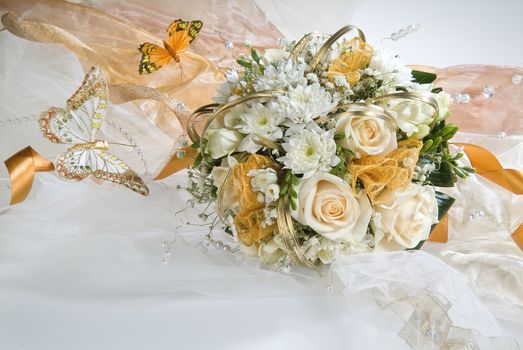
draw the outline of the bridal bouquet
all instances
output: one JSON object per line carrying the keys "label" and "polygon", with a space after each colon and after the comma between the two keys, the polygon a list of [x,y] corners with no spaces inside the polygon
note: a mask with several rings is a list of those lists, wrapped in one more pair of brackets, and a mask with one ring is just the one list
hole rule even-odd
{"label": "bridal bouquet", "polygon": [[[240,69],[233,69],[226,74],[227,81],[219,88],[214,104],[204,106],[195,111],[189,121],[189,136],[197,149],[197,157],[189,173],[191,184],[189,190],[199,203],[216,203],[216,213],[228,232],[235,237],[244,253],[258,256],[264,263],[275,266],[288,266],[292,263],[313,267],[331,263],[336,257],[363,252],[403,250],[419,248],[454,200],[434,190],[434,186],[453,186],[458,177],[464,177],[474,169],[460,166],[456,161],[464,154],[449,151],[448,142],[457,131],[456,125],[446,123],[451,97],[433,84],[435,74],[409,69],[397,56],[384,49],[376,49],[367,43],[363,31],[347,25],[331,36],[313,33],[300,40],[261,53],[252,48],[249,57],[241,56],[237,60]],[[348,41],[343,36],[354,29],[359,34]],[[204,129],[196,127],[204,121]]]}

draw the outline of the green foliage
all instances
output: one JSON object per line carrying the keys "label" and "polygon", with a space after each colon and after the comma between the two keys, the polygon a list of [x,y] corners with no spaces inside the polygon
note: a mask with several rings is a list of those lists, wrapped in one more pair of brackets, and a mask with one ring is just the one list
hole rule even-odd
{"label": "green foliage", "polygon": [[436,165],[436,170],[429,175],[428,180],[433,186],[448,187],[453,187],[458,177],[465,178],[471,173],[475,172],[474,168],[460,166],[457,161],[464,155],[460,152],[450,155],[447,142],[457,133],[458,129],[457,125],[451,123],[447,124],[443,121],[435,126],[431,133],[425,137],[423,145],[420,152],[420,160],[417,164],[422,164],[430,161]]}
{"label": "green foliage", "polygon": [[294,175],[290,169],[286,170],[284,175],[280,184],[280,195],[285,197],[285,195],[289,196],[289,201],[292,209],[295,210],[297,209],[297,205],[296,200],[298,195],[294,188],[299,182],[299,178]]}
{"label": "green foliage", "polygon": [[429,84],[436,80],[437,76],[436,74],[432,73],[415,70],[412,70],[413,81],[420,84]]}
{"label": "green foliage", "polygon": [[243,67],[248,69],[252,68],[252,63],[248,60],[243,57],[239,57],[236,61],[237,63]]}
{"label": "green foliage", "polygon": [[[338,143],[336,153],[339,158],[340,158],[340,162],[330,171],[330,173],[343,179],[347,181],[349,174],[349,162],[354,158],[354,154],[351,150],[341,147]],[[337,139],[337,135],[343,135],[343,133],[336,133],[334,137],[336,140],[341,138],[345,136],[339,136]]]}

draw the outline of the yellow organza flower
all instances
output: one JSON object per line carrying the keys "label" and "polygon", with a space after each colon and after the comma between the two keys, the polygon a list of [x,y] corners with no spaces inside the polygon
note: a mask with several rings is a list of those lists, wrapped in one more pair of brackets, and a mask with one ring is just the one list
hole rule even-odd
{"label": "yellow organza flower", "polygon": [[258,194],[252,190],[250,182],[252,178],[247,175],[249,171],[264,168],[275,168],[275,163],[271,158],[256,154],[249,156],[245,162],[235,165],[232,171],[232,181],[234,188],[238,195],[239,199],[239,211],[234,220],[234,224],[238,233],[238,237],[245,245],[250,246],[254,244],[257,246],[261,240],[269,238],[275,230],[276,225],[265,226],[262,224],[265,218],[263,214],[264,203],[258,201]]}
{"label": "yellow organza flower", "polygon": [[343,45],[342,52],[339,57],[333,60],[328,67],[328,79],[333,83],[336,76],[344,76],[349,84],[352,86],[356,84],[360,79],[360,74],[358,70],[365,68],[370,62],[373,52],[372,47],[364,42],[361,38],[356,37]]}
{"label": "yellow organza flower", "polygon": [[354,160],[350,167],[352,178],[352,188],[355,189],[357,179],[360,179],[363,183],[365,191],[374,205],[385,202],[392,196],[395,191],[403,191],[408,188],[412,180],[414,173],[414,169],[418,160],[422,142],[415,140],[403,140],[398,143],[398,148],[388,154],[384,157],[378,156],[368,156],[364,158]]}

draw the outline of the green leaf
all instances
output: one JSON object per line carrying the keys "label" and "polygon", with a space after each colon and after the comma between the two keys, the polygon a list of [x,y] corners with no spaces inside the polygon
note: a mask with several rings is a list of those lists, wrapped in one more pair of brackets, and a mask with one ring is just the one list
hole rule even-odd
{"label": "green leaf", "polygon": [[287,193],[289,187],[287,183],[283,184],[280,188],[280,195],[283,195]]}
{"label": "green leaf", "polygon": [[429,152],[434,150],[440,145],[442,141],[442,138],[443,137],[439,136],[437,137],[433,140],[433,144],[432,145],[428,150]]}
{"label": "green leaf", "polygon": [[201,153],[199,153],[196,158],[193,164],[193,167],[197,168],[201,163],[203,158]]}
{"label": "green leaf", "polygon": [[251,48],[251,56],[255,62],[259,63],[260,59],[260,57],[256,49],[255,48]]}
{"label": "green leaf", "polygon": [[453,187],[456,180],[453,170],[451,166],[448,162],[444,161],[440,165],[439,169],[435,170],[428,176],[428,180],[435,186],[444,187]]}
{"label": "green leaf", "polygon": [[284,181],[288,183],[289,182],[290,182],[292,175],[291,171],[287,171],[285,175]]}
{"label": "green leaf", "polygon": [[291,198],[290,201],[291,207],[293,210],[297,210],[297,204],[295,200],[293,199],[295,198]]}
{"label": "green leaf", "polygon": [[437,87],[431,90],[431,92],[435,94],[436,94],[443,91],[444,90],[440,87]]}
{"label": "green leaf", "polygon": [[247,60],[244,58],[241,57],[236,60],[236,61],[238,64],[246,68],[252,68],[252,63]]}
{"label": "green leaf", "polygon": [[432,146],[434,141],[431,139],[429,139],[425,141],[420,151],[421,152],[423,153],[428,151]]}
{"label": "green leaf", "polygon": [[196,149],[198,149],[200,147],[201,139],[198,140],[191,145],[191,148]]}
{"label": "green leaf", "polygon": [[438,220],[441,220],[448,211],[455,201],[455,199],[442,192],[436,191],[435,191],[437,203],[438,203]]}
{"label": "green leaf", "polygon": [[437,75],[433,73],[425,72],[416,70],[412,70],[413,81],[420,84],[429,84],[433,82],[437,77]]}

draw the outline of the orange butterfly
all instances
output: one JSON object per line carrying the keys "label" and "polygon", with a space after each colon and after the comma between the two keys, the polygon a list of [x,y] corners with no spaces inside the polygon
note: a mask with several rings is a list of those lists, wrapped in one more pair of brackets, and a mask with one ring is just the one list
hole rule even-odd
{"label": "orange butterfly", "polygon": [[156,71],[162,67],[170,63],[173,58],[176,63],[180,62],[179,54],[187,50],[189,46],[199,33],[203,26],[203,22],[199,20],[191,21],[185,21],[177,18],[168,28],[167,31],[169,37],[168,41],[163,41],[164,48],[154,44],[146,42],[140,45],[138,49],[142,54],[139,66],[139,74],[149,74]]}

